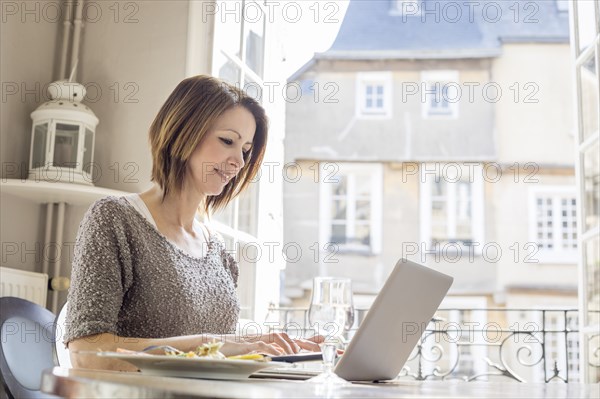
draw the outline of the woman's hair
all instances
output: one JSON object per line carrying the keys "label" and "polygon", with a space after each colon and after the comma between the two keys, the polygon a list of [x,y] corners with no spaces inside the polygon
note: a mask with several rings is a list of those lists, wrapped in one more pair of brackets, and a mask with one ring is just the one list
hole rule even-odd
{"label": "woman's hair", "polygon": [[169,193],[181,191],[189,160],[196,147],[201,143],[218,118],[226,111],[236,106],[243,106],[253,115],[256,123],[256,129],[251,150],[243,155],[245,164],[236,177],[230,180],[219,195],[208,197],[203,205],[205,212],[209,213],[225,207],[228,203],[245,189],[258,172],[264,156],[268,131],[268,120],[264,110],[260,104],[237,87],[212,77],[200,75],[185,79],[177,86],[160,109],[149,130],[149,135],[153,164],[151,178],[163,189],[163,200]]}

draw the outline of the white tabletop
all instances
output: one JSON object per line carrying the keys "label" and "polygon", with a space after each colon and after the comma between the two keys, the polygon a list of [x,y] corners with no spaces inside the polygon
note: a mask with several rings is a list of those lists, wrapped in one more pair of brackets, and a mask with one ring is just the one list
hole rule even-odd
{"label": "white tabletop", "polygon": [[323,398],[327,397],[356,398],[515,398],[600,398],[600,384],[588,385],[574,383],[548,383],[486,382],[438,381],[401,381],[390,383],[366,384],[353,384],[349,386],[329,387],[302,381],[255,379],[231,381],[178,378],[147,376],[140,373],[112,372],[91,370],[54,368],[44,371],[42,382],[42,390],[47,393],[69,398],[154,398],[158,397],[181,398]]}

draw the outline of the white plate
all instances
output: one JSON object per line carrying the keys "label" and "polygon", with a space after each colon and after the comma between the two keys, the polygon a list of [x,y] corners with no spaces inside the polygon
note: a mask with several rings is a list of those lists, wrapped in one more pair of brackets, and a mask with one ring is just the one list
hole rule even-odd
{"label": "white plate", "polygon": [[154,375],[176,377],[218,379],[246,379],[253,373],[259,370],[271,367],[289,367],[288,364],[280,362],[262,362],[250,360],[239,360],[225,359],[221,360],[202,358],[186,358],[173,356],[157,355],[144,355],[126,354],[114,352],[97,352],[98,356],[123,360],[133,364],[139,368],[142,373],[149,375]]}

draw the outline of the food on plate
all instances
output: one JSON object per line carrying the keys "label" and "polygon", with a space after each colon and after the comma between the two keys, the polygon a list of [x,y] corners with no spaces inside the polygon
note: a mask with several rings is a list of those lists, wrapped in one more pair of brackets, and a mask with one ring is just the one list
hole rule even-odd
{"label": "food on plate", "polygon": [[133,351],[121,348],[117,348],[116,353],[152,356],[151,354],[145,352],[152,350],[152,351],[160,349],[164,351],[164,355],[169,356],[188,358],[201,358],[216,359],[220,360],[224,359],[237,360],[249,360],[265,362],[272,360],[268,356],[257,353],[232,356],[227,357],[219,351],[223,344],[222,342],[213,341],[199,346],[193,351],[184,352],[171,346],[152,346],[147,348],[142,352]]}
{"label": "food on plate", "polygon": [[225,357],[219,350],[223,345],[223,343],[214,341],[213,342],[204,344],[197,347],[195,351],[183,352],[171,347],[165,350],[165,354],[169,356],[174,356],[190,358],[203,358],[220,359],[243,360],[266,361],[270,361],[270,358],[261,354],[248,354]]}
{"label": "food on plate", "polygon": [[240,360],[253,360],[264,361],[268,361],[271,359],[270,358],[262,354],[258,354],[254,353],[256,354],[248,354],[232,356],[227,357],[227,359]]}
{"label": "food on plate", "polygon": [[173,356],[191,358],[200,358],[223,359],[227,358],[218,350],[222,347],[223,343],[214,341],[210,343],[206,343],[202,345],[197,347],[195,351],[184,352],[177,349],[171,347],[167,347],[164,349],[165,355],[169,356]]}

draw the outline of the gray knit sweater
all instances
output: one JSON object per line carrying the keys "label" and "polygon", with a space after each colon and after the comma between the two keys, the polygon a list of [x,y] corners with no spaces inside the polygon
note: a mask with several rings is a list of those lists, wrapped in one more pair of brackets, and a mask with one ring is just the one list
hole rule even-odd
{"label": "gray knit sweater", "polygon": [[222,240],[213,233],[210,237],[206,253],[203,258],[193,257],[170,242],[123,198],[107,197],[96,202],[90,207],[80,225],[76,241],[74,261],[72,267],[72,283],[68,296],[69,304],[66,321],[65,344],[76,338],[101,333],[110,333],[125,337],[158,338],[205,333],[219,334],[234,332],[239,313],[239,304],[236,293],[238,273],[238,264],[226,250]]}

